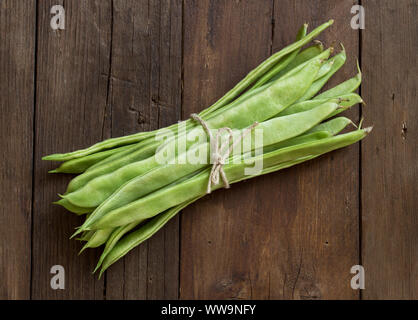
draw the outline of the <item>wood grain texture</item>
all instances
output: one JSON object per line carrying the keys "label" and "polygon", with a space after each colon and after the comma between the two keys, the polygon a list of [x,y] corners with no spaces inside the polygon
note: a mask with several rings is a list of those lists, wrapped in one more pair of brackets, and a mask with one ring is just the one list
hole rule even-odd
{"label": "wood grain texture", "polygon": [[[0,299],[357,299],[418,299],[418,209],[417,84],[417,2],[412,0],[393,1],[389,0],[297,0],[73,0],[0,0],[0,7],[0,183]],[[362,142],[293,168],[234,185],[231,190],[220,190],[190,206],[154,236],[109,269],[101,280],[91,274],[102,249],[88,250],[77,256],[82,244],[68,238],[82,219],[53,204],[58,192],[64,191],[71,176],[47,174],[57,164],[41,161],[43,155],[83,148],[106,138],[165,126],[209,106],[273,52],[292,42],[300,25],[307,21],[310,30],[331,18],[335,19],[335,24],[318,37],[327,45],[344,42],[349,60],[326,87],[334,85],[356,74],[355,61],[359,55],[363,71],[362,95],[367,104],[361,110],[367,125],[374,125],[374,131]],[[350,288],[350,267],[361,263],[365,268],[366,289],[360,293]],[[62,3],[66,11],[66,30],[54,31],[50,28],[51,6]],[[350,28],[351,6],[359,2],[365,7],[366,29],[360,32]],[[51,290],[51,266],[59,264],[66,270],[65,290]],[[347,115],[354,120],[359,120],[359,109],[353,108]]]}
{"label": "wood grain texture", "polygon": [[366,27],[363,32],[362,53],[362,64],[365,76],[362,88],[363,96],[368,105],[362,109],[368,125],[374,125],[373,133],[362,143],[362,258],[365,271],[365,289],[362,296],[366,299],[418,299],[418,293],[418,182],[418,139],[417,60],[418,40],[416,26],[416,19],[418,12],[417,1],[364,1],[366,16]]}
{"label": "wood grain texture", "polygon": [[[63,1],[40,1],[38,9],[38,35],[36,105],[36,137],[35,168],[33,228],[32,299],[102,299],[104,291],[103,280],[99,280],[91,274],[99,256],[99,250],[87,250],[78,257],[78,252],[81,248],[81,243],[68,239],[76,227],[84,220],[51,203],[58,198],[57,193],[65,191],[70,176],[48,174],[47,171],[57,165],[40,160],[43,155],[77,149],[88,146],[102,139],[105,135],[102,131],[104,124],[108,77],[107,76],[110,48],[110,1],[65,1],[66,25],[64,30],[53,31],[50,25],[50,8]],[[61,265],[65,268],[66,276],[65,290],[53,290],[50,286],[50,268],[54,265]]]}
{"label": "wood grain texture", "polygon": [[[222,190],[204,198],[182,212],[181,233],[181,275],[180,279],[181,289],[180,298],[188,299],[256,298],[266,291],[265,283],[262,275],[251,273],[249,269],[258,257],[251,255],[253,250],[261,253],[265,245],[265,237],[258,238],[257,245],[251,246],[249,237],[254,226],[249,220],[254,213],[252,201],[258,201],[253,183],[243,183],[228,190]],[[184,14],[184,29],[188,31],[184,35],[184,71],[183,116],[185,117],[208,106],[221,96],[270,54],[271,30],[272,1],[185,1]],[[262,218],[259,223],[268,223],[268,219]]]}
{"label": "wood grain texture", "polygon": [[7,0],[0,2],[0,106],[1,113],[0,120],[0,204],[0,299],[30,299],[31,234],[32,172],[34,97],[34,85],[33,78],[34,74],[35,32],[35,6],[33,2],[27,3],[20,1]]}
{"label": "wood grain texture", "polygon": [[[151,130],[174,123],[181,118],[181,65],[182,33],[182,2],[178,0],[168,1],[128,1],[122,0],[113,2],[112,54],[109,99],[112,120],[111,129],[113,137],[146,130]],[[178,299],[178,277],[179,239],[178,218],[175,218],[162,230],[149,240],[133,250],[122,260],[107,271],[107,282],[106,299]]]}
{"label": "wood grain texture", "polygon": [[[270,256],[267,263],[271,272],[268,276],[270,283],[270,298],[290,299],[359,299],[359,292],[350,288],[350,268],[359,263],[359,234],[358,230],[359,198],[358,192],[359,184],[359,145],[355,144],[283,172],[264,177],[257,192],[264,195],[257,210],[271,215],[270,229],[271,239]],[[275,1],[275,35],[273,46],[279,48],[293,40],[292,31],[297,29],[303,22],[309,23],[311,29],[331,18],[335,20],[334,24],[317,38],[327,46],[334,45],[336,52],[340,50],[339,43],[342,42],[347,52],[347,62],[332,78],[326,85],[325,89],[332,87],[356,74],[356,60],[358,56],[358,31],[350,28],[351,15],[350,10],[355,1],[324,1]],[[359,111],[356,105],[344,114],[357,123]],[[264,268],[263,261],[260,265],[260,269]]]}
{"label": "wood grain texture", "polygon": [[[335,298],[356,299],[360,295],[350,288],[350,268],[359,262],[358,207],[358,146],[353,146],[295,168],[236,185],[230,190],[222,190],[204,199],[185,211],[182,217],[181,298],[284,299],[306,299]],[[297,30],[305,22],[309,22],[312,28],[332,17],[337,21],[331,29],[319,37],[328,45],[338,40],[343,42],[351,58],[347,62],[347,66],[334,77],[330,84],[336,84],[355,74],[355,57],[358,51],[358,33],[349,28],[351,2],[321,1],[320,5],[307,1],[275,1],[273,10],[268,2],[257,2],[257,8],[251,8],[253,2],[247,1],[228,6],[215,1],[202,4],[190,3],[185,9],[185,23],[188,28],[196,31],[185,37],[185,69],[184,110],[195,111],[207,105],[237,82],[243,75],[268,55],[271,36],[270,16],[274,10],[274,36],[272,44],[274,51],[293,41]],[[252,33],[242,29],[249,24],[251,20]],[[358,119],[358,111],[351,111],[350,115]]]}

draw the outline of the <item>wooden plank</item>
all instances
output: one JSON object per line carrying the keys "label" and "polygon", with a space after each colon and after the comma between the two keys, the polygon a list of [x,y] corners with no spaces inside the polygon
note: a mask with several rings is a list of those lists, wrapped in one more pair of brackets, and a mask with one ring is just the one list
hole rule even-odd
{"label": "wooden plank", "polygon": [[362,64],[365,76],[362,88],[363,96],[368,105],[362,109],[367,124],[374,124],[374,130],[362,144],[362,262],[365,269],[365,289],[362,296],[366,299],[418,299],[418,225],[417,214],[418,202],[417,198],[418,188],[418,152],[417,139],[418,135],[417,84],[417,59],[418,41],[416,29],[416,19],[418,12],[417,1],[407,0],[399,2],[386,1],[364,1],[366,21],[362,44]]}
{"label": "wooden plank", "polygon": [[[68,175],[51,175],[46,172],[54,167],[52,163],[41,161],[41,156],[52,153],[73,150],[93,144],[109,134],[103,132],[105,117],[110,47],[110,23],[111,16],[110,1],[38,1],[38,33],[36,115],[35,187],[34,202],[33,229],[33,241],[32,298],[37,299],[102,299],[104,294],[103,280],[99,280],[91,274],[99,255],[98,250],[88,250],[78,257],[81,244],[69,238],[75,227],[82,223],[82,219],[53,204],[58,192],[64,192],[69,179]],[[51,6],[64,3],[66,16],[65,30],[54,31],[50,26]],[[63,265],[66,275],[65,290],[53,290],[50,286],[50,270],[53,265]]]}
{"label": "wooden plank", "polygon": [[[299,299],[359,299],[359,293],[350,287],[350,268],[359,263],[359,241],[358,224],[359,202],[358,196],[359,180],[359,145],[357,144],[324,156],[286,171],[266,177],[259,193],[263,193],[262,205],[258,210],[263,213],[271,211],[271,229],[273,247],[269,261],[271,264],[269,277],[270,289],[270,298]],[[279,47],[292,41],[293,33],[303,22],[307,22],[313,28],[331,18],[335,20],[334,24],[318,38],[327,46],[334,45],[337,52],[340,41],[347,50],[347,60],[345,66],[331,79],[326,88],[332,87],[356,74],[356,60],[358,56],[358,31],[350,28],[351,15],[350,11],[353,1],[321,1],[320,4],[310,1],[275,1],[275,37],[273,45]],[[358,120],[358,107],[344,113],[354,121]],[[275,195],[268,190],[278,190]]]}
{"label": "wooden plank", "polygon": [[[181,1],[121,1],[114,1],[113,16],[111,79],[110,103],[112,112],[112,135],[117,136],[166,126],[179,120],[181,115],[181,75],[182,7]],[[152,238],[134,250],[107,271],[107,282],[106,299],[176,299],[178,295],[178,269],[179,243],[178,217]]]}
{"label": "wooden plank", "polygon": [[[270,54],[271,30],[272,1],[185,1],[184,14],[184,50],[184,73],[183,116],[188,117],[190,113],[199,111],[208,106],[221,96]],[[250,278],[247,260],[249,251],[242,255],[241,249],[249,249],[247,234],[242,231],[253,228],[248,219],[251,213],[252,201],[256,201],[258,196],[254,193],[255,189],[250,183],[244,183],[229,190],[216,192],[184,210],[181,219],[181,268],[180,283],[182,299],[258,298],[260,294],[252,294],[252,284],[256,285],[258,279]]]}
{"label": "wooden plank", "polygon": [[[231,190],[216,192],[185,211],[182,217],[181,264],[181,298],[292,299],[344,298],[355,299],[360,295],[350,288],[350,268],[359,262],[358,239],[358,180],[359,146],[353,146],[297,167],[233,186]],[[184,112],[197,111],[208,104],[223,93],[268,55],[271,36],[270,17],[270,5],[266,2],[242,2],[222,5],[213,2],[200,4],[189,2],[185,9],[185,29],[194,31],[185,36],[184,97]],[[350,56],[346,66],[331,82],[335,84],[355,74],[354,58],[357,54],[358,42],[358,33],[350,28],[350,9],[352,2],[321,1],[320,5],[307,1],[274,1],[274,31],[273,48],[278,49],[293,41],[296,32],[302,23],[309,22],[312,28],[330,18],[337,20],[332,29],[319,37],[327,44],[337,41],[343,41]],[[350,111],[350,115],[356,120],[358,111]]]}
{"label": "wooden plank", "polygon": [[34,2],[6,0],[0,2],[0,86],[1,90],[0,99],[1,116],[0,121],[0,147],[2,151],[0,157],[0,199],[1,203],[0,216],[0,299],[30,299],[31,233],[32,171],[34,98],[34,84],[35,22],[36,10]]}

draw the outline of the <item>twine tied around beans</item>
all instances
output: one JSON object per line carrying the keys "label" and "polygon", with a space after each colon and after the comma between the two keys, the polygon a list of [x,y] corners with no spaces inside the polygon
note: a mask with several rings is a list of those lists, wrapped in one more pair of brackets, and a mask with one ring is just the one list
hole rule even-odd
{"label": "twine tied around beans", "polygon": [[[223,167],[225,164],[226,160],[236,145],[258,125],[258,122],[254,122],[252,125],[245,129],[239,137],[233,141],[233,131],[228,127],[221,128],[217,130],[216,136],[214,137],[210,129],[205,121],[197,114],[191,114],[191,118],[196,121],[202,126],[210,141],[211,159],[213,163],[211,171],[209,176],[206,194],[211,194],[211,188],[212,184],[217,185],[219,182],[219,177],[221,176],[225,188],[229,188],[230,186],[229,182],[223,169]],[[219,140],[223,132],[228,132],[228,137],[227,141],[222,144],[220,144]]]}

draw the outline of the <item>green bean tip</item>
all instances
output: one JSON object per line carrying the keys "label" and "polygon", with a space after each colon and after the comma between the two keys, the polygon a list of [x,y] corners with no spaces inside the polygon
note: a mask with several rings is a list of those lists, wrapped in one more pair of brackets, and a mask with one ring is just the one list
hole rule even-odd
{"label": "green bean tip", "polygon": [[102,268],[99,274],[98,280],[99,279],[100,279],[102,275],[106,269],[104,269]]}
{"label": "green bean tip", "polygon": [[60,154],[50,154],[52,155],[47,155],[42,157],[41,159],[43,160],[50,161],[59,161],[59,158]]}
{"label": "green bean tip", "polygon": [[356,59],[356,62],[358,73],[357,77],[358,75],[360,79],[361,80],[362,73],[360,67],[359,61],[360,60]]}
{"label": "green bean tip", "polygon": [[87,243],[86,243],[79,252],[78,255],[80,255],[84,250],[88,248],[87,245]]}
{"label": "green bean tip", "polygon": [[93,274],[99,269],[101,265],[101,261],[99,261],[92,273]]}
{"label": "green bean tip", "polygon": [[86,231],[84,230],[79,227],[78,228],[78,229],[71,235],[69,239],[72,239],[78,235],[79,235],[81,232]]}

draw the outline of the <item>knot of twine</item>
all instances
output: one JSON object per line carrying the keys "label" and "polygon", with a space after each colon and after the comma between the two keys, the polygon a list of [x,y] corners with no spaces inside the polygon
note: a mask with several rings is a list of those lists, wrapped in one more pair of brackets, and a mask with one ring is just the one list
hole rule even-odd
{"label": "knot of twine", "polygon": [[[191,114],[191,118],[200,123],[208,137],[210,141],[210,150],[214,152],[211,155],[211,160],[213,163],[211,171],[209,176],[207,188],[207,194],[211,193],[211,186],[219,183],[219,177],[221,176],[225,188],[229,188],[230,186],[227,178],[223,168],[227,159],[235,146],[258,125],[258,122],[254,122],[251,126],[245,129],[236,141],[233,141],[233,132],[230,128],[226,127],[218,129],[215,138],[210,129],[205,121],[195,113]],[[228,132],[228,137],[227,141],[222,144],[219,143],[219,140],[223,132]]]}

